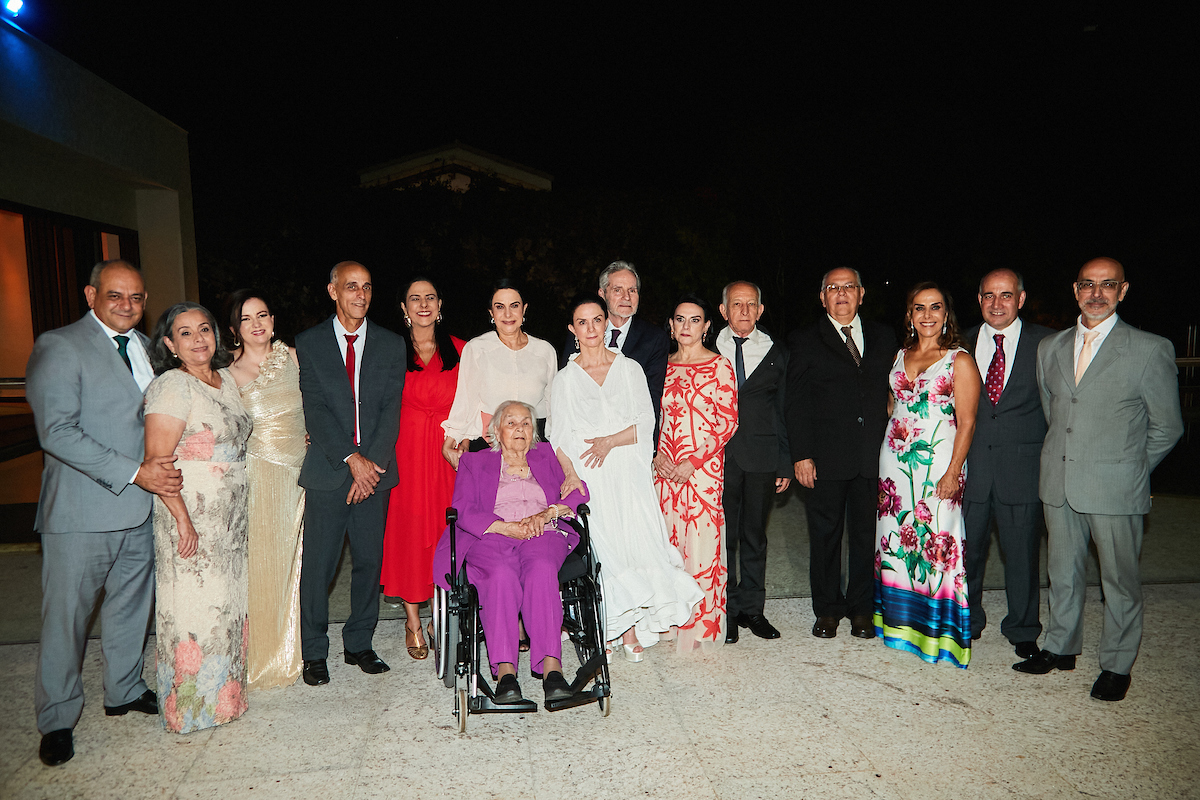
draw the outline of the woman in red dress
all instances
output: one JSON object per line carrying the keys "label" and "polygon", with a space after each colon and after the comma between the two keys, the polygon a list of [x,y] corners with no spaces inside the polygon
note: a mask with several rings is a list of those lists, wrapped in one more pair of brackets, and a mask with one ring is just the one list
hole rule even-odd
{"label": "woman in red dress", "polygon": [[449,335],[437,327],[441,319],[441,298],[431,281],[421,278],[412,280],[403,293],[402,306],[408,328],[408,368],[401,401],[400,427],[396,445],[396,460],[401,480],[391,491],[385,533],[381,582],[385,595],[403,599],[406,615],[406,647],[412,659],[425,659],[429,652],[419,618],[419,605],[433,596],[432,563],[434,550],[445,525],[445,512],[451,502],[456,472],[441,454],[444,435],[441,423],[448,417],[457,386],[459,357],[465,342]]}
{"label": "woman in red dress", "polygon": [[686,570],[695,578],[704,594],[689,623],[678,629],[677,649],[684,652],[696,649],[713,650],[725,642],[726,610],[725,520],[722,505],[724,477],[724,447],[737,429],[737,386],[734,371],[728,360],[705,346],[711,329],[711,313],[707,302],[691,293],[679,299],[669,325],[677,350],[669,356],[662,405],[662,419],[658,453],[654,460],[655,482],[672,543],[680,550]]}

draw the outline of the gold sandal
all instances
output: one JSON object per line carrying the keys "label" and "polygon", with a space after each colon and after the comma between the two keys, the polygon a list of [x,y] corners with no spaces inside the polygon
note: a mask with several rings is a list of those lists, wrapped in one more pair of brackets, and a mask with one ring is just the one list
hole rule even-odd
{"label": "gold sandal", "polygon": [[429,652],[428,643],[418,645],[414,644],[417,633],[406,627],[406,649],[411,658],[415,660],[423,660],[427,658]]}

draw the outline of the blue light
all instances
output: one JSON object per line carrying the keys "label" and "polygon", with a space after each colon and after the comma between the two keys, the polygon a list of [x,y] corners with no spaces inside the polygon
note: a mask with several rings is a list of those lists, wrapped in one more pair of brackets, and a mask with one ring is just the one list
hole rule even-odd
{"label": "blue light", "polygon": [[5,9],[14,16],[17,16],[24,4],[23,0],[8,0],[5,4]]}

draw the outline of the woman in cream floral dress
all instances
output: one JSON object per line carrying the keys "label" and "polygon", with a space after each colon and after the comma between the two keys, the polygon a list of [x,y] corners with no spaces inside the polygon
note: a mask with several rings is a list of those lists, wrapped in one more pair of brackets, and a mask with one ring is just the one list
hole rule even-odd
{"label": "woman in cream floral dress", "polygon": [[156,570],[157,679],[160,713],[168,731],[186,733],[229,722],[245,712],[248,594],[246,445],[252,426],[233,377],[225,367],[232,359],[220,345],[215,320],[206,309],[193,303],[180,303],[163,312],[151,340],[151,359],[158,377],[149,385],[145,397],[147,457],[174,454],[184,481],[179,496],[155,498],[154,519]]}
{"label": "woman in cream floral dress", "polygon": [[911,652],[930,663],[945,660],[965,669],[970,659],[971,631],[963,555],[964,528],[961,500],[966,473],[965,459],[973,437],[981,380],[974,359],[963,349],[951,302],[934,283],[920,283],[909,292],[907,320],[910,332],[890,371],[892,414],[880,455],[874,619],[877,633],[888,647]]}

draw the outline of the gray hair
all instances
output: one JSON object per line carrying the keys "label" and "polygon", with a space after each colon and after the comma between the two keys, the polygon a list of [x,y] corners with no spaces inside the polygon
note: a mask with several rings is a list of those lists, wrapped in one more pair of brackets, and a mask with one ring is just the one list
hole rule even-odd
{"label": "gray hair", "polygon": [[978,294],[983,295],[983,285],[985,280],[992,275],[999,273],[1008,273],[1016,278],[1018,292],[1025,291],[1023,280],[1023,276],[1015,270],[1010,268],[997,268],[986,273],[980,280]]}
{"label": "gray hair", "polygon": [[726,285],[722,291],[722,305],[728,306],[728,296],[729,292],[734,286],[741,285],[745,285],[751,287],[756,291],[758,304],[761,306],[762,302],[762,297],[761,288],[756,284],[752,282],[744,280],[736,280]]}
{"label": "gray hair", "polygon": [[488,424],[487,433],[492,443],[490,448],[493,452],[501,449],[499,434],[499,430],[503,415],[510,406],[519,405],[528,411],[533,428],[533,436],[529,446],[530,450],[536,449],[537,443],[541,440],[538,434],[536,420],[536,409],[531,405],[519,400],[507,400],[500,403]]}
{"label": "gray hair", "polygon": [[93,268],[90,274],[88,284],[94,288],[99,289],[102,272],[107,268],[111,266],[124,266],[141,276],[141,270],[122,258],[99,261]]}
{"label": "gray hair", "polygon": [[603,291],[607,289],[612,275],[621,271],[628,271],[635,276],[636,288],[640,293],[640,277],[637,272],[632,263],[621,260],[617,260],[608,265],[599,275],[599,289]]}
{"label": "gray hair", "polygon": [[856,283],[861,287],[863,283],[859,271],[853,268],[847,267],[835,267],[824,274],[821,280],[820,291],[824,292],[826,286],[830,275],[835,271],[842,269],[850,271],[854,274]]}

